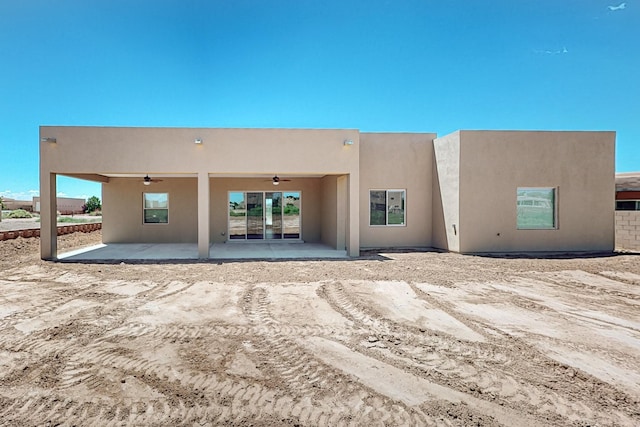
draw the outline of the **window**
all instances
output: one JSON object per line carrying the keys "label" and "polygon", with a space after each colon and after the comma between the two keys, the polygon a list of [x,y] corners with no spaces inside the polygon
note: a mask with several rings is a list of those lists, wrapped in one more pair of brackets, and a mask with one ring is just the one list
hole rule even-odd
{"label": "window", "polygon": [[143,193],[143,224],[167,224],[168,222],[169,211],[168,206],[168,193]]}
{"label": "window", "polygon": [[557,229],[556,210],[556,188],[517,188],[517,229]]}
{"label": "window", "polygon": [[616,210],[640,210],[640,201],[632,200],[620,200],[616,201]]}
{"label": "window", "polygon": [[405,190],[370,190],[370,225],[374,226],[397,225],[405,225]]}

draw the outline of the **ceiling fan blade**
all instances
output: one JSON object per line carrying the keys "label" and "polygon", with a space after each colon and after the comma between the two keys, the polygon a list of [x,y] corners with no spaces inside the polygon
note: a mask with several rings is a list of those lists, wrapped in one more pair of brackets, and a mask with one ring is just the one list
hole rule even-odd
{"label": "ceiling fan blade", "polygon": [[288,181],[292,181],[289,179],[280,178],[278,175],[274,175],[271,179],[270,181],[277,182]]}
{"label": "ceiling fan blade", "polygon": [[153,179],[147,174],[142,180],[145,185],[150,185],[148,184],[153,183],[161,182],[164,180],[158,179]]}

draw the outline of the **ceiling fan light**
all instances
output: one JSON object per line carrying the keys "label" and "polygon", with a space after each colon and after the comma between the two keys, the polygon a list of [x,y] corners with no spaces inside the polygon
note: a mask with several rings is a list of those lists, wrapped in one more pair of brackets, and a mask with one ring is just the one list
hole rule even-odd
{"label": "ceiling fan light", "polygon": [[279,185],[279,181],[277,180],[273,180],[273,185],[275,186]]}
{"label": "ceiling fan light", "polygon": [[149,181],[145,181],[142,183],[146,186],[148,186],[152,183]]}

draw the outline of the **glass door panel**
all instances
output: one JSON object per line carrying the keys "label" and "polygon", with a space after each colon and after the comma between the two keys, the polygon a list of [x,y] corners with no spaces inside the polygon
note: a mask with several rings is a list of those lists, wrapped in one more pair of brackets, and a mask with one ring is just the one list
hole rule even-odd
{"label": "glass door panel", "polygon": [[229,217],[228,234],[230,240],[245,240],[247,232],[246,208],[244,192],[229,192]]}
{"label": "glass door panel", "polygon": [[282,209],[283,213],[282,217],[283,221],[283,235],[284,239],[299,239],[301,226],[300,216],[301,204],[300,192],[284,192],[284,205]]}
{"label": "glass door panel", "polygon": [[282,239],[282,192],[265,192],[265,239]]}
{"label": "glass door panel", "polygon": [[246,195],[247,221],[247,239],[264,239],[264,222],[263,218],[264,214],[263,201],[263,192],[247,192]]}
{"label": "glass door panel", "polygon": [[301,239],[301,208],[300,191],[292,192],[229,192],[228,235],[228,240],[260,240]]}

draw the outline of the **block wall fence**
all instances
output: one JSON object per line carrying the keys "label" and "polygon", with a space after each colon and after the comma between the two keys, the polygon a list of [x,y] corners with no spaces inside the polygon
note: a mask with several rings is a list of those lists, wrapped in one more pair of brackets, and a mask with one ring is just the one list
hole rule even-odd
{"label": "block wall fence", "polygon": [[615,235],[616,249],[621,250],[640,251],[640,211],[616,211],[615,216]]}
{"label": "block wall fence", "polygon": [[[59,236],[76,232],[84,232],[86,233],[102,229],[102,223],[91,223],[89,224],[80,224],[64,226],[57,226],[57,235]],[[15,239],[19,237],[27,238],[36,237],[40,237],[40,229],[22,229],[24,230],[8,231],[0,231],[0,241]]]}

